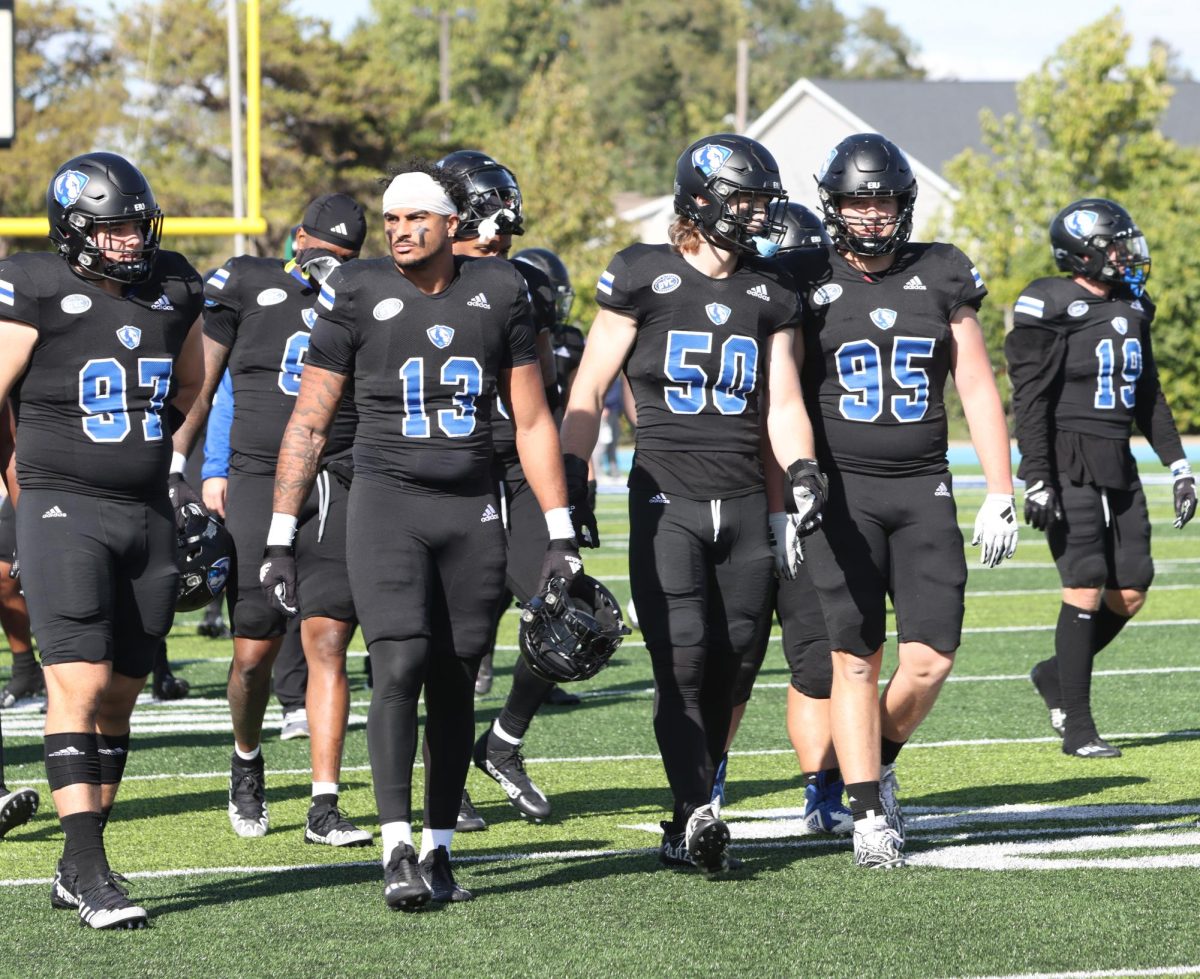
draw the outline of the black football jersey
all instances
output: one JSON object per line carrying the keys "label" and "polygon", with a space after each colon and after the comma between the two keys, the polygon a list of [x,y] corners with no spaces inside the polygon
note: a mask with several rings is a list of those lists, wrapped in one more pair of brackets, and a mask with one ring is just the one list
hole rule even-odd
{"label": "black football jersey", "polygon": [[[1065,453],[1090,457],[1082,466],[1103,485],[1125,485],[1136,481],[1136,470],[1127,447],[1133,424],[1137,423],[1167,465],[1185,456],[1161,389],[1152,350],[1151,329],[1155,308],[1148,294],[1138,298],[1116,290],[1109,296],[1098,296],[1068,277],[1046,277],[1028,284],[1014,303],[1014,328],[1006,340],[1018,440],[1022,454],[1021,474],[1029,479],[1049,478],[1055,465],[1050,462],[1063,432],[1076,435],[1061,446]],[[1084,441],[1100,439],[1116,444],[1084,446]]]}
{"label": "black football jersey", "polygon": [[18,411],[18,479],[22,488],[56,488],[110,499],[145,500],[164,495],[172,448],[166,407],[178,389],[173,369],[188,332],[200,314],[203,302],[201,277],[179,253],[159,251],[149,278],[116,297],[73,273],[66,261],[52,253],[20,253],[0,261],[0,316],[35,327],[38,337],[28,369],[11,394]]}
{"label": "black football jersey", "polygon": [[[497,398],[492,421],[492,434],[494,449],[494,459],[498,477],[511,480],[524,478],[515,443],[515,429],[506,406]],[[552,284],[541,270],[525,262],[512,262],[513,267],[521,274],[527,286],[531,317],[536,333],[553,329],[555,323],[554,292]]]}
{"label": "black football jersey", "polygon": [[891,268],[874,276],[863,275],[833,249],[791,253],[782,259],[800,287],[804,316],[804,360],[802,380],[821,465],[867,475],[921,475],[945,471],[948,434],[943,394],[951,363],[951,317],[962,305],[978,309],[987,291],[977,270],[958,248],[945,243],[911,243],[901,247]]}
{"label": "black football jersey", "polygon": [[578,327],[566,324],[557,324],[553,336],[553,340],[557,381],[560,391],[566,392],[569,382],[581,363],[585,344],[585,335]]}
{"label": "black football jersey", "polygon": [[446,291],[427,296],[396,270],[391,258],[351,261],[333,271],[320,292],[308,361],[321,368],[352,377],[359,422],[353,449],[356,475],[420,491],[479,493],[490,489],[493,409],[497,401],[497,378],[503,369],[537,362],[526,282],[511,264],[501,259],[456,260],[457,274]]}
{"label": "black football jersey", "polygon": [[768,339],[776,332],[797,325],[796,288],[780,267],[770,262],[746,259],[729,278],[714,279],[695,269],[669,245],[635,245],[616,254],[598,281],[596,300],[600,306],[636,319],[637,335],[624,367],[637,404],[636,453],[629,487],[670,492],[694,499],[720,498],[757,491],[762,488],[760,398],[765,379]]}
{"label": "black football jersey", "polygon": [[[205,335],[230,349],[228,366],[234,390],[234,415],[230,436],[230,470],[256,475],[274,475],[282,435],[294,407],[317,313],[314,307],[318,292],[309,279],[292,263],[276,258],[234,257],[212,273],[205,282]],[[324,458],[334,458],[351,447],[357,420],[352,396],[344,399],[326,444]]]}

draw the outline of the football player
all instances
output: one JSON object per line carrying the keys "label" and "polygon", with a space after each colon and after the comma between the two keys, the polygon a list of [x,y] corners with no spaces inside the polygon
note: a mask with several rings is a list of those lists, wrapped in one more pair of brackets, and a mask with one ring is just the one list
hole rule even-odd
{"label": "football player", "polygon": [[559,256],[546,247],[525,248],[513,256],[514,261],[529,265],[541,271],[548,281],[552,290],[555,316],[552,335],[556,382],[560,407],[555,413],[561,423],[561,413],[569,398],[570,389],[582,358],[585,341],[585,333],[569,321],[575,294],[567,267]]}
{"label": "football player", "polygon": [[53,906],[73,908],[91,928],[141,928],[148,921],[145,909],[131,901],[106,861],[103,833],[128,757],[131,711],[172,621],[177,593],[176,525],[186,507],[199,499],[180,477],[186,448],[171,424],[191,403],[202,380],[200,277],[182,255],[160,249],[162,215],[146,178],[132,163],[117,154],[92,151],[60,165],[47,187],[47,207],[54,252],[16,254],[0,262],[0,396],[12,394],[18,410],[17,540],[23,586],[49,692],[44,738],[47,776],[66,841],[50,893]]}
{"label": "football player", "polygon": [[[773,582],[774,607],[782,627],[782,644],[792,677],[787,692],[787,729],[804,778],[804,823],[809,833],[850,833],[852,818],[842,799],[844,787],[830,735],[829,702],[832,674],[831,651],[820,602],[797,545],[795,531],[783,506],[776,475],[768,485],[768,498],[777,509],[769,514],[771,544],[776,561],[777,585]],[[802,204],[788,201],[780,217],[786,229],[776,259],[787,270],[809,250],[826,248],[831,242],[819,217]],[[767,649],[769,634],[764,630],[760,646],[744,657],[735,685],[734,710],[725,756],[718,767],[713,796],[716,806],[724,805],[729,750],[749,701]]]}
{"label": "football player", "polygon": [[349,710],[346,648],[357,624],[346,568],[346,503],[353,470],[349,456],[356,420],[349,398],[323,451],[319,477],[304,507],[295,546],[296,589],[271,604],[258,584],[258,571],[270,518],[275,466],[283,432],[298,393],[316,313],[314,305],[323,281],[342,263],[357,256],[367,235],[362,206],[342,193],[318,196],[307,206],[296,239],[295,259],[233,257],[208,277],[205,286],[205,388],[199,399],[201,409],[209,407],[227,365],[232,379],[234,416],[230,436],[229,480],[224,499],[226,525],[235,542],[239,562],[228,599],[235,650],[227,690],[234,730],[228,809],[232,829],[242,837],[263,837],[269,826],[261,732],[271,686],[271,672],[289,616],[301,615],[301,640],[310,671],[306,698],[313,777],[311,801],[304,832],[305,842],[342,847],[368,845],[372,836],[347,820],[338,807],[340,769]]}
{"label": "football player", "polygon": [[[21,603],[19,607],[25,618],[12,620],[12,608],[6,605],[3,623],[14,658],[14,681],[17,677],[18,654],[16,648],[23,629],[27,656],[38,670],[39,682],[41,672],[30,648],[28,618],[16,579],[10,578],[15,542],[14,511],[6,487],[15,484],[15,471],[12,467],[13,457],[13,440],[11,412],[6,401],[0,403],[0,478],[5,488],[3,506],[8,515],[0,515],[0,523],[4,536],[0,546],[0,589],[10,583]],[[28,822],[35,815],[40,804],[40,795],[33,788],[21,788],[10,791],[5,783],[3,737],[0,730],[0,839],[4,838],[11,830]],[[7,701],[13,686],[11,682],[5,689],[3,697]],[[16,628],[16,640],[10,628],[10,621]],[[1,706],[13,706],[8,702],[3,702]],[[30,695],[22,691],[21,696]]]}
{"label": "football player", "polygon": [[[512,416],[520,462],[545,517],[549,540],[539,578],[573,580],[582,570],[567,505],[557,432],[545,400],[525,281],[509,263],[492,258],[469,260],[453,255],[453,240],[468,203],[462,182],[445,168],[419,161],[404,165],[384,190],[382,205],[389,257],[336,268],[322,287],[308,362],[280,450],[272,518],[260,579],[275,603],[289,599],[295,588],[290,545],[340,402],[354,400],[358,414],[347,536],[350,582],[372,665],[374,684],[367,735],[384,851],[385,902],[392,908],[414,909],[432,900],[464,901],[472,895],[455,883],[449,857],[473,745],[474,675],[490,643],[505,582],[506,545],[491,474],[492,422],[498,392]],[[411,791],[419,700],[423,694],[426,713],[426,809],[420,859],[412,844]]]}
{"label": "football player", "polygon": [[742,656],[756,649],[768,624],[772,567],[762,461],[764,440],[789,473],[794,504],[806,519],[814,519],[824,500],[823,480],[813,460],[812,430],[802,402],[791,345],[798,314],[794,283],[775,265],[759,258],[775,252],[784,229],[772,216],[772,205],[785,197],[775,160],[763,146],[741,135],[715,134],[689,145],[677,161],[671,245],[633,245],[613,257],[597,286],[597,313],[562,426],[569,492],[581,542],[597,547],[599,532],[587,500],[587,461],[596,443],[604,397],[622,368],[636,397],[636,452],[629,480],[631,590],[655,676],[654,729],[674,800],[673,818],[664,823],[660,855],[665,865],[719,872],[728,867],[729,830],[710,805],[714,779],[730,726],[734,683]]}
{"label": "football player", "polygon": [[1156,306],[1144,289],[1151,265],[1146,240],[1126,210],[1111,200],[1090,197],[1068,205],[1051,221],[1049,236],[1055,263],[1065,276],[1036,279],[1022,291],[1014,306],[1014,327],[1005,344],[1013,390],[1013,409],[1021,459],[1019,474],[1025,481],[1025,521],[1045,533],[1062,582],[1062,603],[1056,628],[1054,656],[1035,665],[1030,676],[1049,710],[1052,727],[1062,738],[1062,752],[1079,758],[1118,757],[1122,752],[1099,735],[1091,712],[1090,687],[1094,657],[1112,641],[1143,604],[1154,574],[1146,500],[1128,441],[1135,423],[1174,478],[1175,528],[1183,528],[1195,514],[1195,481],[1159,380],[1150,333]]}
{"label": "football player", "polygon": [[[515,596],[526,603],[537,593],[542,560],[549,539],[539,504],[524,474],[515,442],[514,426],[504,403],[498,403],[492,425],[494,477],[507,544],[506,591],[499,607],[496,627]],[[503,789],[513,807],[523,816],[537,822],[547,819],[552,808],[546,796],[527,774],[521,749],[526,733],[538,709],[559,687],[535,675],[521,656],[516,657],[512,685],[503,710],[475,744],[473,763]],[[459,222],[453,246],[455,256],[508,258],[513,236],[523,234],[523,201],[515,174],[478,150],[451,153],[437,164],[457,176],[467,188],[468,205]],[[549,404],[557,404],[556,374],[552,338],[556,319],[555,290],[545,273],[536,263],[512,263],[526,281],[537,335],[538,357]],[[464,828],[472,826],[469,799],[463,799]],[[479,669],[491,675],[493,652],[489,652]],[[574,703],[580,702],[574,694],[565,695]]]}
{"label": "football player", "polygon": [[[987,291],[967,256],[950,244],[910,242],[917,182],[905,156],[894,143],[875,133],[849,136],[829,152],[816,180],[831,247],[803,254],[792,263],[805,312],[804,345],[796,351],[816,436],[818,458],[830,477],[830,500],[821,526],[804,543],[813,582],[819,593],[832,649],[831,729],[854,820],[855,861],[861,867],[901,867],[904,837],[893,766],[902,747],[933,706],[961,640],[966,568],[947,459],[947,425],[942,389],[952,374],[987,482],[987,496],[976,521],[973,543],[982,545],[982,563],[992,568],[1015,551],[1017,534],[1005,419],[976,313]],[[888,595],[896,612],[899,664],[881,696],[878,689]]]}

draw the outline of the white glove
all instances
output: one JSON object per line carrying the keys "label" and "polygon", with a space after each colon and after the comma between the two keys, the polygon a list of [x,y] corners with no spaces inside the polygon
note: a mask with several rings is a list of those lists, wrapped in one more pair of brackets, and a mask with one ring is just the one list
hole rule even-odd
{"label": "white glove", "polygon": [[797,515],[780,512],[769,514],[770,543],[775,562],[776,573],[781,578],[793,581],[796,576],[798,567],[804,560],[803,551],[799,533],[799,520]]}
{"label": "white glove", "polygon": [[1016,516],[1014,495],[989,493],[981,506],[974,525],[974,534],[971,542],[973,546],[982,544],[981,565],[991,568],[997,567],[1004,558],[1011,558],[1015,552],[1018,539],[1018,525]]}

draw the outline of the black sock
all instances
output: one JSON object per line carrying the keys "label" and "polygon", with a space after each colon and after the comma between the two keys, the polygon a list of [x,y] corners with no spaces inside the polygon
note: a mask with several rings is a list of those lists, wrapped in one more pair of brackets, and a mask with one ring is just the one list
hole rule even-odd
{"label": "black sock", "polygon": [[109,866],[104,852],[100,813],[90,811],[59,817],[66,840],[63,859],[76,867],[80,889],[84,889],[109,873]]}
{"label": "black sock", "polygon": [[854,820],[857,821],[871,815],[881,815],[883,811],[880,799],[879,781],[868,781],[870,782],[850,783],[846,785],[846,793]]}
{"label": "black sock", "polygon": [[1095,649],[1096,613],[1062,603],[1056,631],[1055,644],[1063,707],[1066,714],[1066,734],[1064,738],[1064,748],[1069,750],[1089,741],[1096,734],[1090,708],[1090,689],[1092,658]]}
{"label": "black sock", "polygon": [[894,763],[898,755],[906,742],[902,741],[896,742],[884,736],[881,739],[881,765],[889,765]]}
{"label": "black sock", "polygon": [[312,797],[311,804],[313,808],[320,806],[337,807],[339,796],[335,793],[330,794],[320,794]]}
{"label": "black sock", "polygon": [[1097,654],[1110,644],[1130,620],[1130,617],[1120,615],[1115,612],[1103,602],[1095,617],[1096,622],[1095,647],[1093,655]]}
{"label": "black sock", "polygon": [[103,834],[109,820],[114,807],[112,804],[106,807],[103,807],[99,816],[99,822],[101,833]]}

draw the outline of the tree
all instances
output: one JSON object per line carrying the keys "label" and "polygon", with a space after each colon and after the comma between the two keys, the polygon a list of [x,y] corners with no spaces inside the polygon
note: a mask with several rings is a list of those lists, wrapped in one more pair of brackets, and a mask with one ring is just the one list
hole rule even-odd
{"label": "tree", "polygon": [[[5,166],[0,177],[0,213],[24,217],[45,214],[47,184],[59,165],[72,157],[96,148],[120,147],[119,125],[126,96],[120,73],[105,34],[87,11],[67,0],[29,0],[20,4],[15,24],[16,137],[10,149],[4,151]],[[30,248],[32,241],[21,244]]]}
{"label": "tree", "polygon": [[1131,40],[1117,11],[1069,37],[1041,69],[1018,85],[1018,111],[1001,119],[986,111],[980,116],[986,153],[967,149],[947,166],[947,178],[962,191],[953,214],[954,237],[972,254],[988,282],[991,295],[981,318],[998,364],[1006,316],[1021,289],[1030,279],[1056,273],[1045,232],[1052,217],[1070,201],[1086,196],[1108,196],[1128,208],[1147,236],[1155,263],[1150,289],[1160,307],[1155,323],[1156,353],[1164,382],[1181,425],[1190,429],[1200,423],[1200,342],[1193,327],[1200,315],[1200,264],[1187,231],[1200,205],[1200,152],[1174,144],[1163,136],[1158,125],[1171,97],[1166,49],[1154,47],[1145,66],[1128,63]]}

